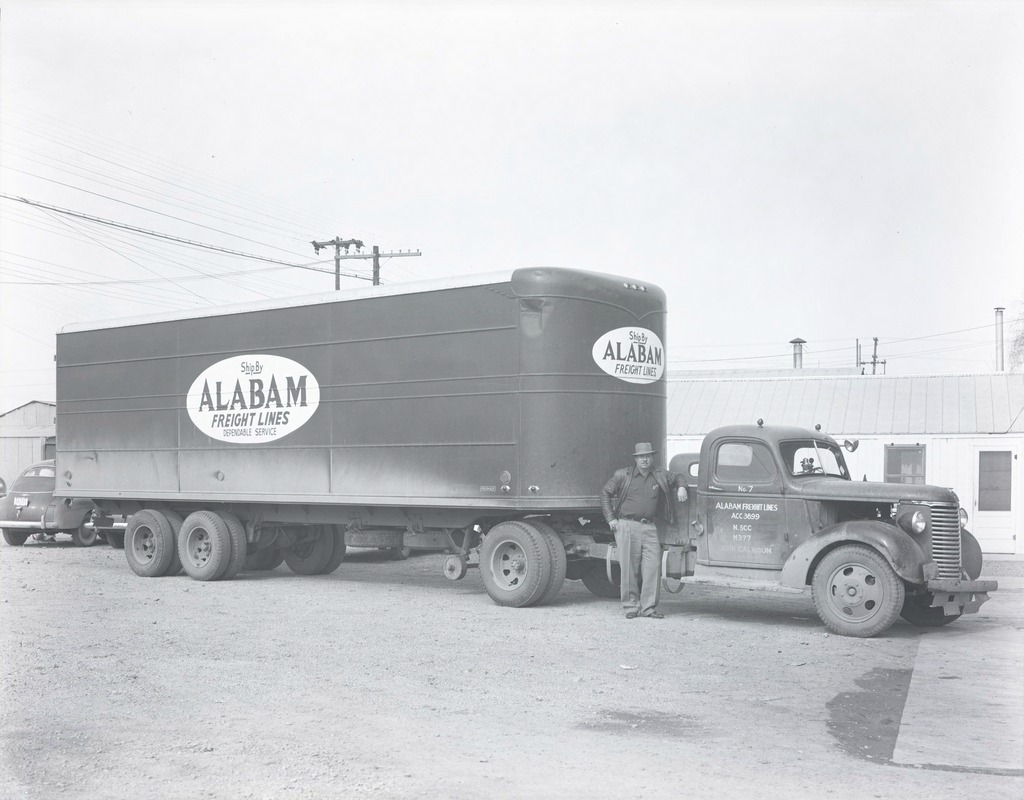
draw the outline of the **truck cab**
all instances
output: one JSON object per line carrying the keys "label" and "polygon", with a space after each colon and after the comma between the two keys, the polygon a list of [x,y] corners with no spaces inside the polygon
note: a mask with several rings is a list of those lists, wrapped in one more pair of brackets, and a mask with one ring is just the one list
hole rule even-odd
{"label": "truck cab", "polygon": [[688,499],[679,510],[680,527],[666,538],[664,575],[681,581],[798,590],[811,589],[816,609],[827,628],[844,635],[872,636],[889,628],[900,616],[917,625],[943,625],[978,609],[996,587],[996,582],[979,580],[982,566],[981,547],[965,527],[966,515],[952,490],[935,486],[852,481],[840,444],[823,432],[796,427],[734,424],[711,431],[703,441],[693,480],[693,454],[674,457],[670,466],[688,486]]}

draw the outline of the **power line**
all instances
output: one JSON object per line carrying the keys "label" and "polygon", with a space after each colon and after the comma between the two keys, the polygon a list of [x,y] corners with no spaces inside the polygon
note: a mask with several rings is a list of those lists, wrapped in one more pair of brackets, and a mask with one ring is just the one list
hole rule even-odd
{"label": "power line", "polygon": [[325,271],[312,266],[315,262],[304,264],[295,263],[244,252],[183,238],[106,219],[20,197],[0,193],[1,198],[23,203],[31,206],[100,224],[189,246],[249,259],[296,268],[320,272]]}

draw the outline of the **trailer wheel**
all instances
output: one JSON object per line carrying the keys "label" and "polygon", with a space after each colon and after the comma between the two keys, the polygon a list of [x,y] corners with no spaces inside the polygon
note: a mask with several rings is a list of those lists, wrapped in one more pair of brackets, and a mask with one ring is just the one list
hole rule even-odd
{"label": "trailer wheel", "polygon": [[888,562],[874,550],[860,545],[843,545],[827,553],[815,569],[812,581],[812,594],[816,610],[826,627],[842,635],[867,638],[887,630],[899,616],[905,600],[905,587]]}
{"label": "trailer wheel", "polygon": [[551,571],[550,584],[536,605],[545,605],[554,601],[563,586],[567,570],[567,557],[565,547],[561,539],[553,528],[545,522],[537,520],[529,520],[526,524],[536,528],[548,546],[551,559]]}
{"label": "trailer wheel", "polygon": [[525,607],[536,604],[544,595],[550,586],[552,569],[552,555],[544,537],[534,526],[518,521],[507,521],[494,526],[486,535],[481,546],[480,559],[480,569],[485,588],[493,601],[499,605],[518,607]]}
{"label": "trailer wheel", "polygon": [[211,581],[220,578],[227,569],[231,555],[231,536],[227,525],[219,515],[206,509],[190,513],[185,519],[178,534],[178,554],[184,569],[189,576],[198,581]]}
{"label": "trailer wheel", "polygon": [[71,532],[71,537],[74,544],[80,547],[91,547],[96,544],[98,537],[97,531],[93,528],[88,528],[83,525]]}
{"label": "trailer wheel", "polygon": [[168,574],[177,559],[175,533],[167,517],[161,512],[151,509],[143,509],[132,515],[128,520],[125,535],[125,551],[126,559],[133,572],[143,577],[160,577]]}
{"label": "trailer wheel", "polygon": [[115,549],[124,549],[125,533],[121,531],[116,532],[112,531],[106,531],[105,537],[109,546]]}
{"label": "trailer wheel", "polygon": [[335,548],[335,538],[333,530],[320,525],[320,533],[316,538],[293,545],[285,553],[284,559],[291,570],[297,574],[304,575],[323,574],[326,568],[332,559]]}
{"label": "trailer wheel", "polygon": [[331,557],[321,574],[330,574],[337,570],[343,561],[346,554],[347,548],[344,528],[335,525],[327,526],[327,536],[333,535],[334,541],[334,549]]}
{"label": "trailer wheel", "polygon": [[245,566],[247,555],[247,543],[245,527],[235,514],[224,512],[219,514],[228,528],[231,546],[231,554],[226,568],[220,579],[228,580],[237,576]]}
{"label": "trailer wheel", "polygon": [[[585,587],[595,596],[608,599],[619,599],[621,595],[620,585],[608,580],[606,565],[602,562],[595,562],[582,575],[581,579]],[[621,581],[620,564],[612,563],[612,578]]]}
{"label": "trailer wheel", "polygon": [[911,624],[922,627],[942,627],[960,618],[961,614],[947,616],[941,607],[931,607],[932,594],[927,592],[919,595],[907,595],[900,612],[902,617]]}
{"label": "trailer wheel", "polygon": [[177,540],[183,521],[183,517],[177,513],[169,510],[164,510],[163,515],[167,520],[171,527],[173,534],[175,545],[173,549],[171,564],[166,574],[169,576],[176,576],[182,574],[184,570],[179,555],[177,545]]}

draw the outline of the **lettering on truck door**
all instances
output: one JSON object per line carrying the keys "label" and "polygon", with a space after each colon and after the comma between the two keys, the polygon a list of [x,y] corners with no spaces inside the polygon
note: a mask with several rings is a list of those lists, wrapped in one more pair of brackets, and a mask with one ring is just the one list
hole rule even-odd
{"label": "lettering on truck door", "polygon": [[718,444],[712,456],[708,481],[709,491],[705,508],[707,519],[708,554],[712,563],[765,569],[780,568],[788,553],[784,543],[786,528],[786,516],[781,494],[781,477],[770,449],[761,442],[728,441]]}

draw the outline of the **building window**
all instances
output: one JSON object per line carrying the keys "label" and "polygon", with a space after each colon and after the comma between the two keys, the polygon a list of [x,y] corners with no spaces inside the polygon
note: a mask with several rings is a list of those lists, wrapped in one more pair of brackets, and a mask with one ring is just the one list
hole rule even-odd
{"label": "building window", "polygon": [[55,437],[47,437],[44,442],[43,453],[43,460],[54,459],[56,454],[56,446]]}
{"label": "building window", "polygon": [[985,451],[979,453],[978,507],[978,511],[1011,511],[1011,487],[1012,455],[1011,451]]}
{"label": "building window", "polygon": [[925,484],[925,445],[886,445],[885,450],[885,481],[896,483]]}

